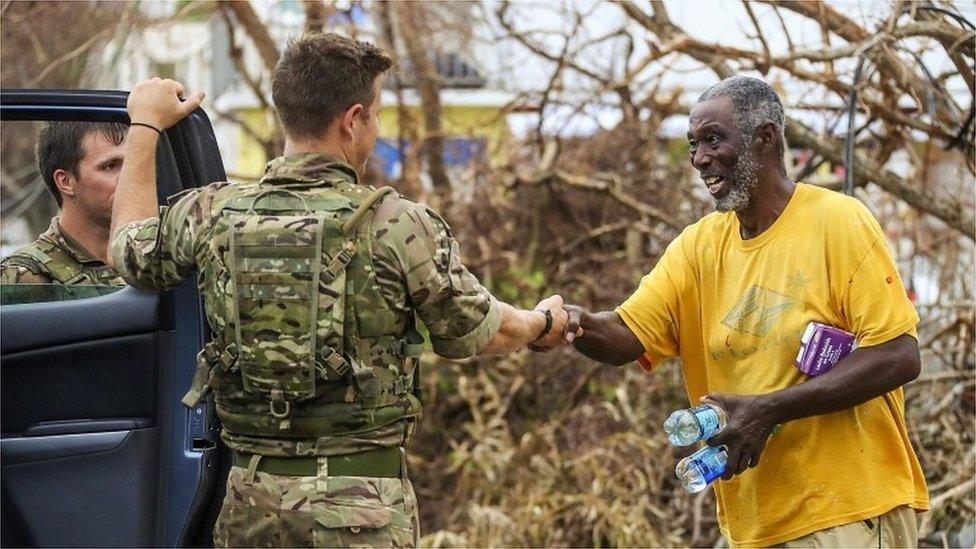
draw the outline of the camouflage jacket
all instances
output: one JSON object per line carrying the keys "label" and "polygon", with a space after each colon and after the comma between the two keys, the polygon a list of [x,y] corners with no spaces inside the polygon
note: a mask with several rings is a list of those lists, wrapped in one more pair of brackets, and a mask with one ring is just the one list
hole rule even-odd
{"label": "camouflage jacket", "polygon": [[[500,315],[497,301],[461,263],[457,243],[445,221],[427,207],[395,195],[379,202],[370,218],[371,256],[376,283],[385,303],[381,307],[400,317],[399,323],[415,314],[428,329],[434,352],[449,358],[471,357],[486,344],[500,327]],[[110,251],[123,278],[135,287],[148,290],[161,290],[175,286],[198,269],[204,304],[223,297],[213,279],[215,270],[210,247],[219,224],[216,220],[220,206],[244,187],[222,182],[176,195],[158,216],[118,228],[111,239]],[[269,455],[332,455],[360,451],[371,447],[403,445],[413,429],[397,423],[354,433],[354,437],[327,436],[311,438],[252,436],[229,430],[226,422],[222,437],[232,449]],[[309,153],[277,158],[269,163],[260,185],[285,184],[314,191],[315,187],[332,186],[345,192],[365,194],[372,190],[359,184],[354,170],[347,164],[327,156]],[[217,375],[209,384],[215,391],[219,416],[240,391],[239,377]],[[207,306],[207,320],[214,334],[222,333],[228,320],[217,312],[224,307]]]}
{"label": "camouflage jacket", "polygon": [[125,282],[114,270],[95,257],[61,229],[58,216],[51,220],[50,228],[31,243],[0,261],[0,284],[49,284],[125,286]]}

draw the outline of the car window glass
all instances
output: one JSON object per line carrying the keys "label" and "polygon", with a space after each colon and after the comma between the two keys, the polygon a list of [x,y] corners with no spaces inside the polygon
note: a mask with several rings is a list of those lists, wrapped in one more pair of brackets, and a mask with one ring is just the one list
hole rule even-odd
{"label": "car window glass", "polygon": [[[99,123],[52,123],[33,121],[0,121],[0,245],[0,305],[82,299],[111,293],[124,287],[124,282],[98,258],[103,252],[88,251],[100,234],[107,233],[114,187],[122,161],[121,152],[124,145],[125,127],[119,124]],[[43,178],[38,164],[56,167],[70,163],[77,158],[74,170],[61,170],[58,176],[73,195],[70,204],[59,206],[51,188],[59,182]],[[64,217],[71,218],[64,224],[57,222]]]}
{"label": "car window glass", "polygon": [[62,284],[1,284],[0,289],[0,305],[73,300],[106,295],[118,291],[122,287],[116,286],[85,284],[66,285]]}

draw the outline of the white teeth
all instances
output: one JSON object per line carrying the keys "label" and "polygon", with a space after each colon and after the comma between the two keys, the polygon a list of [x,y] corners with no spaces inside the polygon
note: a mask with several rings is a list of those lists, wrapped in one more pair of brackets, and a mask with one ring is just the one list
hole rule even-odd
{"label": "white teeth", "polygon": [[720,191],[722,187],[725,180],[723,176],[710,176],[702,178],[708,188],[711,194],[715,194]]}

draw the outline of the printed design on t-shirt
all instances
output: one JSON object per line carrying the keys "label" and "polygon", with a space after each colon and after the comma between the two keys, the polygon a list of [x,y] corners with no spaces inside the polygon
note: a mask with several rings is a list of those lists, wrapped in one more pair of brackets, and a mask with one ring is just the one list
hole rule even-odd
{"label": "printed design on t-shirt", "polygon": [[774,326],[778,323],[784,312],[793,306],[795,302],[791,297],[753,284],[737,301],[722,321],[722,324],[741,333],[746,333],[761,337],[765,337]]}
{"label": "printed design on t-shirt", "polygon": [[787,286],[786,290],[788,294],[797,297],[804,291],[811,281],[800,271],[796,270],[793,274],[788,276]]}

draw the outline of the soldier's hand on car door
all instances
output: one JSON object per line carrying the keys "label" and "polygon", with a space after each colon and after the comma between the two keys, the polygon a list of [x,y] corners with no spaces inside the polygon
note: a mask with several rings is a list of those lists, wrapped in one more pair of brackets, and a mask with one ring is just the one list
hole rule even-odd
{"label": "soldier's hand on car door", "polygon": [[135,86],[128,97],[127,108],[132,123],[148,124],[161,131],[179,122],[200,105],[204,97],[204,91],[198,91],[186,99],[181,99],[186,90],[181,83],[168,79],[153,78],[142,82]]}

